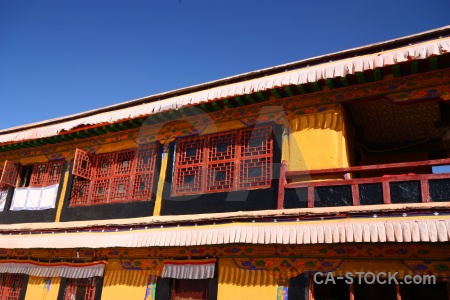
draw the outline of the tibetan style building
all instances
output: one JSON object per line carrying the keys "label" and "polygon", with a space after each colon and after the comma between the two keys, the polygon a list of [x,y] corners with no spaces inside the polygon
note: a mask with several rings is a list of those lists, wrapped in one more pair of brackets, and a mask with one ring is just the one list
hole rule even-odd
{"label": "tibetan style building", "polygon": [[0,131],[0,299],[52,300],[135,299],[217,299],[222,300],[349,299],[450,299],[450,168],[442,167],[450,164],[450,26],[418,34],[252,72],[77,114]]}

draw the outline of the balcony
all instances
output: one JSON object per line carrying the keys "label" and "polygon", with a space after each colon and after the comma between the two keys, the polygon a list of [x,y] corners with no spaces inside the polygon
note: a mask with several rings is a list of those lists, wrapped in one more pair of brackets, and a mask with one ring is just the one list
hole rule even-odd
{"label": "balcony", "polygon": [[[344,168],[298,171],[287,171],[287,163],[283,161],[280,172],[278,199],[278,209],[289,208],[303,208],[370,205],[412,203],[441,202],[450,201],[450,173],[436,174],[431,174],[431,167],[435,166],[450,165],[450,159],[438,159],[425,161],[359,166]],[[318,181],[310,179],[329,176],[341,177],[343,179],[322,180]],[[420,170],[420,174],[415,174],[415,170]]]}

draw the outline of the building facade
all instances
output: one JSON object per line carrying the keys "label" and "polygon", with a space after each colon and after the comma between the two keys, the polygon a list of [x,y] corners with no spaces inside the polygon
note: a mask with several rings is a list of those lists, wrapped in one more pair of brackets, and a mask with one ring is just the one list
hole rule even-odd
{"label": "building facade", "polygon": [[450,299],[450,151],[450,30],[449,26],[411,36],[261,70],[74,115],[22,126],[0,130],[0,299],[92,300],[97,299],[317,299]]}

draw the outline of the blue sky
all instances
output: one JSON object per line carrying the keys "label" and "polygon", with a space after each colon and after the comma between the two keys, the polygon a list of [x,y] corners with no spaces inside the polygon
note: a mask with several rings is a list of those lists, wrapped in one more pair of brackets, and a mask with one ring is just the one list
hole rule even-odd
{"label": "blue sky", "polygon": [[269,1],[173,0],[159,1],[69,0],[47,1],[0,0],[0,98],[1,108],[0,129],[16,126],[80,112],[250,71],[420,32],[450,24],[450,0],[409,1],[398,0],[392,1]]}

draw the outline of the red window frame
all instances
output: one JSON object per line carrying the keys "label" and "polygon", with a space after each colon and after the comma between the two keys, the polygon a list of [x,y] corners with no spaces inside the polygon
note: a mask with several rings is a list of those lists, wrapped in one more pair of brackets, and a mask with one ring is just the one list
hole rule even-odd
{"label": "red window frame", "polygon": [[20,177],[21,165],[20,163],[12,161],[5,161],[3,169],[1,174],[0,183],[10,186],[15,187]]}
{"label": "red window frame", "polygon": [[22,274],[18,274],[2,273],[4,274],[0,274],[0,300],[18,300],[20,296],[23,286],[24,276],[26,276]]}
{"label": "red window frame", "polygon": [[29,186],[32,187],[36,187],[47,186],[59,183],[62,175],[64,160],[59,160],[57,161],[51,161],[44,163],[38,163],[33,165],[33,169],[31,175]]}
{"label": "red window frame", "polygon": [[64,292],[64,300],[94,300],[96,290],[97,280],[95,276],[90,278],[85,278],[71,279],[73,278],[67,279],[66,286]]}
{"label": "red window frame", "polygon": [[272,179],[273,140],[272,125],[265,125],[212,134],[207,136],[182,138],[178,140],[175,158],[175,168],[172,192],[173,196],[241,190],[270,187]]}
{"label": "red window frame", "polygon": [[142,201],[150,200],[152,194],[157,150],[156,144],[149,144],[135,149],[131,149],[97,155],[89,154],[77,148],[72,174],[76,175],[74,179],[72,188],[70,206],[86,206],[99,204],[129,202]]}

